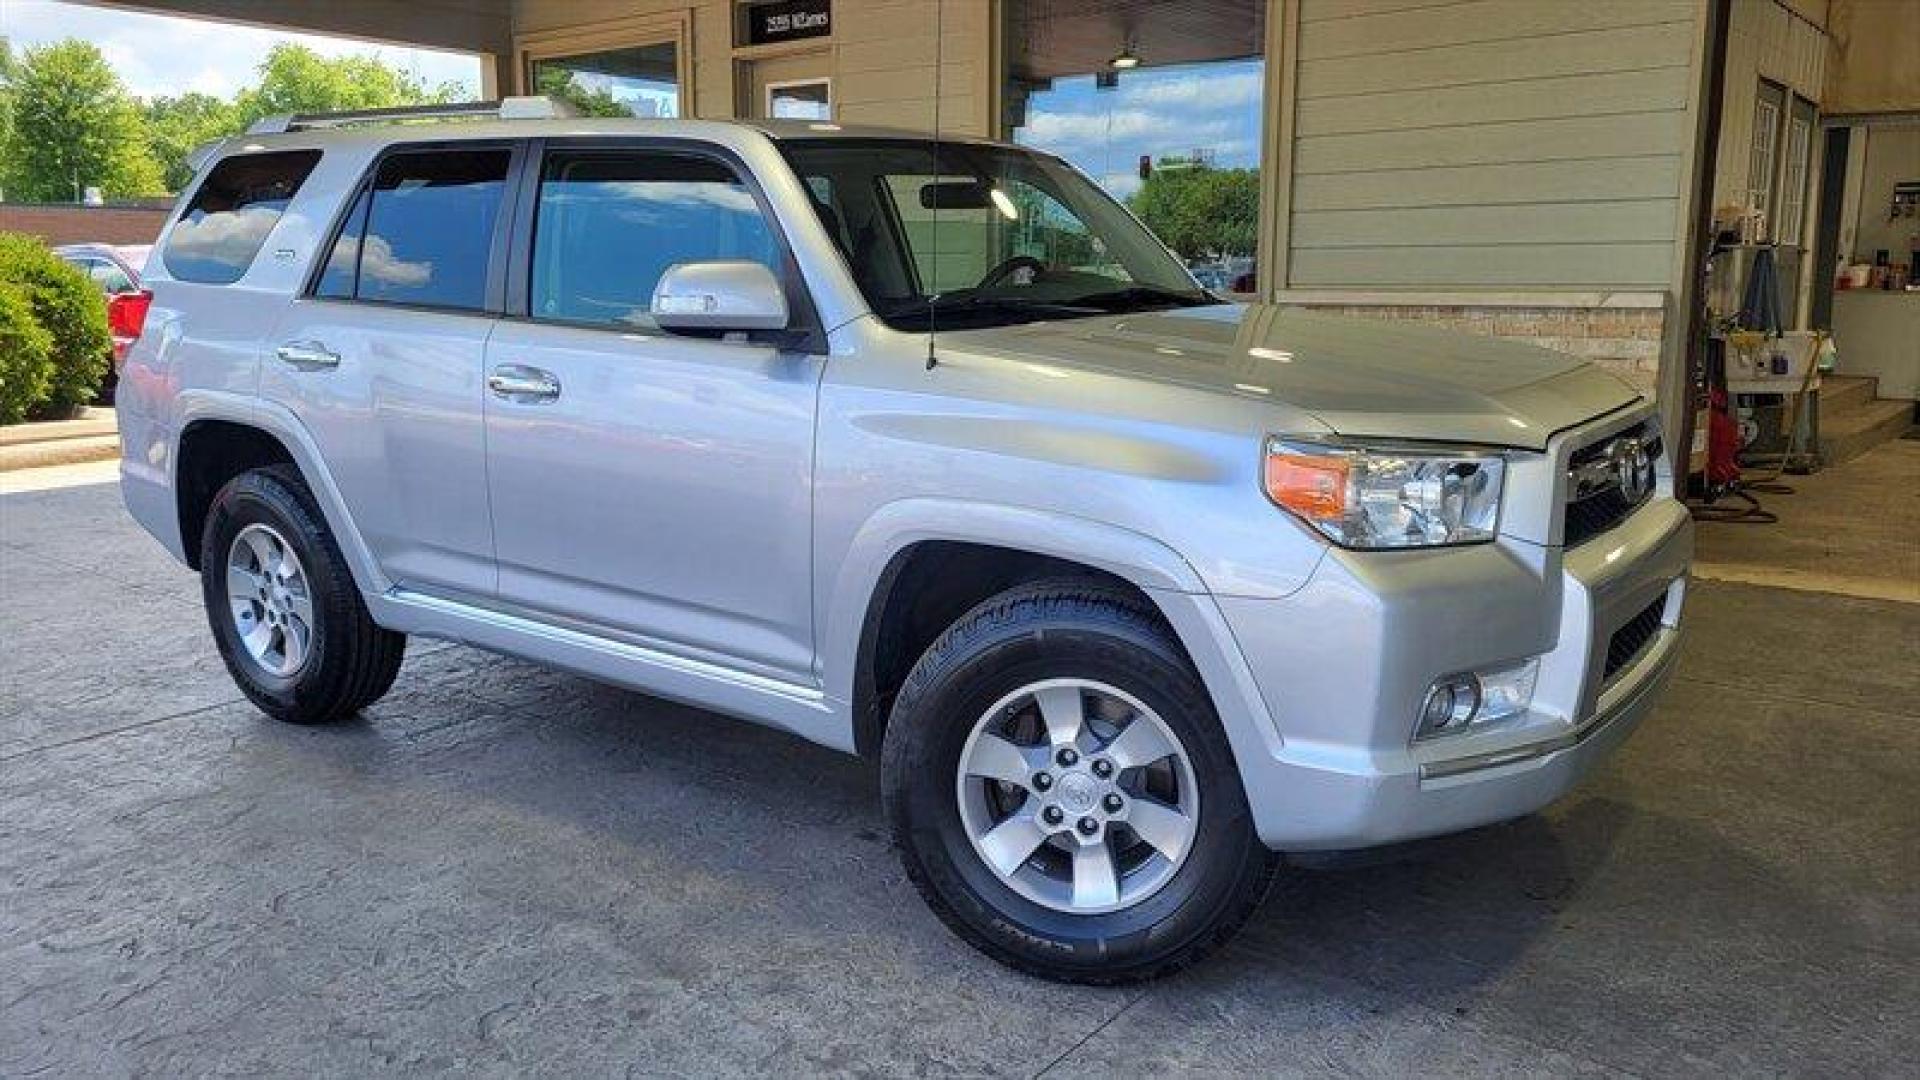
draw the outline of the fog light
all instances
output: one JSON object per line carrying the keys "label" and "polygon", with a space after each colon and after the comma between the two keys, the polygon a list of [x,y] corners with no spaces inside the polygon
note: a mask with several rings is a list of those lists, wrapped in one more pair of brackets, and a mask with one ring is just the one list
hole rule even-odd
{"label": "fog light", "polygon": [[1538,674],[1538,658],[1533,658],[1513,665],[1446,676],[1434,683],[1423,701],[1415,734],[1416,738],[1455,734],[1471,729],[1480,729],[1526,713],[1530,706]]}
{"label": "fog light", "polygon": [[1422,707],[1418,735],[1422,737],[1463,729],[1471,723],[1479,708],[1481,697],[1479,681],[1475,675],[1468,673],[1447,677],[1435,683],[1430,690]]}

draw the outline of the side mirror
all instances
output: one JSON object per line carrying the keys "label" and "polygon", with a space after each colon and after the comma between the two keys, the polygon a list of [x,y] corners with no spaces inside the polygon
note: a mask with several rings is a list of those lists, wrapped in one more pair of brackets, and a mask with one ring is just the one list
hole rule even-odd
{"label": "side mirror", "polygon": [[789,328],[790,315],[783,288],[771,270],[761,263],[743,260],[676,263],[661,275],[651,301],[650,312],[658,327],[671,330],[734,331],[775,331]]}

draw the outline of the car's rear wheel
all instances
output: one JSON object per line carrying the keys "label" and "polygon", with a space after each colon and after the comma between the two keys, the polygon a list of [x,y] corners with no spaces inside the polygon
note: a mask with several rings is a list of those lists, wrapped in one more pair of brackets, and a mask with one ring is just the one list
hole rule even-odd
{"label": "car's rear wheel", "polygon": [[214,498],[202,533],[200,561],[204,602],[219,651],[236,684],[253,703],[271,716],[293,723],[324,723],[345,717],[376,701],[391,687],[404,656],[406,636],[382,629],[372,621],[343,557],[297,472],[286,465],[248,471],[228,482]]}
{"label": "car's rear wheel", "polygon": [[889,817],[908,872],[936,912],[963,938],[1002,962],[1049,978],[1106,984],[1155,977],[1185,965],[1222,943],[1253,913],[1271,881],[1275,859],[1256,839],[1234,761],[1205,689],[1165,624],[1136,597],[1101,584],[1060,580],[1022,587],[996,597],[963,616],[920,660],[896,702],[883,745],[883,786]]}

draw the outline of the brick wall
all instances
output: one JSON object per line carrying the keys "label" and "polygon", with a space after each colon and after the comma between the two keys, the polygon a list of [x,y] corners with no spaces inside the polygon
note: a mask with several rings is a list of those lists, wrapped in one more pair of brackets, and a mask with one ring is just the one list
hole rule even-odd
{"label": "brick wall", "polygon": [[168,219],[169,209],[164,206],[105,206],[0,204],[0,232],[14,232],[37,236],[51,246],[88,242],[116,245],[152,244]]}
{"label": "brick wall", "polygon": [[1440,325],[1464,332],[1519,341],[1575,355],[1616,373],[1652,399],[1655,394],[1665,313],[1660,308],[1504,306],[1389,306],[1373,304],[1308,304],[1291,305],[1322,312],[1372,318],[1415,320]]}

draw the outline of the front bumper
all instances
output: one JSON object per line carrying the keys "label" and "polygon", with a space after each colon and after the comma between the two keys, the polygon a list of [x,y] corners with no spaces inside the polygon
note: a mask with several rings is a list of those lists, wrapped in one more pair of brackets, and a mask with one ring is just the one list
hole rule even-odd
{"label": "front bumper", "polygon": [[[1664,496],[1650,502],[1603,536],[1573,551],[1511,539],[1475,548],[1328,557],[1302,590],[1283,601],[1219,598],[1220,610],[1250,670],[1275,734],[1259,754],[1239,754],[1248,797],[1263,842],[1280,851],[1362,848],[1474,827],[1531,813],[1565,793],[1627,736],[1656,702],[1676,660],[1692,545],[1691,519],[1682,505]],[[1419,704],[1434,678],[1534,656],[1542,659],[1531,712],[1495,729],[1413,743],[1411,737]],[[1607,646],[1615,631],[1657,603],[1661,626],[1626,666],[1608,675]]]}

